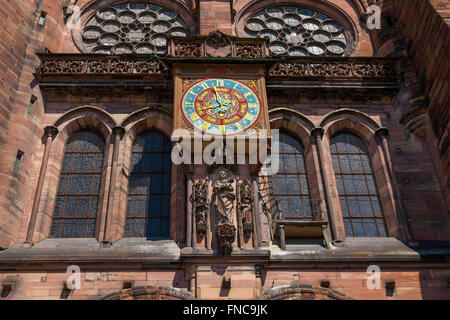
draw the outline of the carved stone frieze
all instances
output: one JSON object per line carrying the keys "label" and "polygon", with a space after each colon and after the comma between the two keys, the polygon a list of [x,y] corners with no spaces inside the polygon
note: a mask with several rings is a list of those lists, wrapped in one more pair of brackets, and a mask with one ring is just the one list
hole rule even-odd
{"label": "carved stone frieze", "polygon": [[162,76],[167,74],[166,68],[159,60],[149,56],[145,57],[141,56],[137,57],[115,56],[103,56],[84,54],[71,55],[45,54],[40,54],[41,63],[37,70],[38,77],[70,74],[71,75],[85,76],[94,75],[141,75]]}
{"label": "carved stone frieze", "polygon": [[186,57],[184,58],[193,57],[201,57],[203,52],[203,45],[202,41],[188,40],[183,39],[173,43],[172,52],[171,51],[173,57]]}
{"label": "carved stone frieze", "polygon": [[339,62],[333,62],[327,60],[323,61],[316,59],[312,60],[308,59],[290,59],[290,60],[277,63],[271,67],[268,73],[268,77],[291,78],[342,78],[346,79],[351,78],[363,78],[396,79],[397,75],[395,63],[389,60],[356,61],[350,60],[342,60]]}
{"label": "carved stone frieze", "polygon": [[245,43],[236,43],[235,48],[235,56],[244,59],[255,59],[264,57],[262,55],[263,51],[261,45],[257,44]]}
{"label": "carved stone frieze", "polygon": [[221,58],[233,58],[248,59],[267,58],[269,57],[267,44],[265,40],[261,39],[243,39],[227,35],[219,31],[214,31],[209,34],[210,35],[194,37],[171,37],[169,45],[169,56],[181,58],[204,58],[208,57]]}

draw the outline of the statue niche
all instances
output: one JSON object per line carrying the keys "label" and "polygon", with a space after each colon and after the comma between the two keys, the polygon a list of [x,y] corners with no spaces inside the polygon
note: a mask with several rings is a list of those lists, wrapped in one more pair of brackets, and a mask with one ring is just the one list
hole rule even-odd
{"label": "statue niche", "polygon": [[233,223],[234,207],[234,202],[236,199],[236,195],[233,183],[236,181],[232,178],[228,178],[228,172],[225,170],[221,170],[218,175],[218,179],[213,186],[213,194],[212,199],[217,216],[219,220],[216,227],[216,234],[220,244],[220,246],[224,255],[230,255],[232,251],[232,245],[236,237],[236,228]]}

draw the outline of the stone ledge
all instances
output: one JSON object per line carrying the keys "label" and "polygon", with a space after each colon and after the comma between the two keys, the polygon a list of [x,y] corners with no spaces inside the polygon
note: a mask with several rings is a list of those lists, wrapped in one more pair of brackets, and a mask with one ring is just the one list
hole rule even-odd
{"label": "stone ledge", "polygon": [[123,238],[115,243],[108,245],[101,244],[95,239],[48,239],[28,248],[22,244],[16,244],[4,251],[0,252],[0,269],[4,266],[39,263],[65,264],[70,263],[112,263],[116,262],[133,263],[175,263],[179,261],[180,255],[180,250],[177,244],[171,240],[153,241],[137,238]]}
{"label": "stone ledge", "polygon": [[281,250],[278,246],[271,246],[271,263],[284,262],[282,263],[297,262],[328,265],[330,263],[344,264],[348,266],[352,264],[360,265],[362,263],[395,263],[399,264],[418,263],[426,263],[431,262],[448,265],[450,262],[450,248],[447,246],[429,248],[415,247],[408,246],[394,238],[347,238],[342,247],[333,247],[329,250],[322,246],[318,245],[287,245],[286,251]]}

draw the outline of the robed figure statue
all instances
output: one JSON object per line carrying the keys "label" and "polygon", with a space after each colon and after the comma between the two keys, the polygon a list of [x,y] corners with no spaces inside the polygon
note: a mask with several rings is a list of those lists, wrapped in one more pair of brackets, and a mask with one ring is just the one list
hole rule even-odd
{"label": "robed figure statue", "polygon": [[235,179],[231,178],[227,179],[227,172],[223,170],[219,172],[219,178],[214,184],[213,191],[213,195],[215,202],[215,207],[220,219],[220,223],[225,224],[232,224],[232,217],[234,206],[234,201],[236,198],[233,185]]}

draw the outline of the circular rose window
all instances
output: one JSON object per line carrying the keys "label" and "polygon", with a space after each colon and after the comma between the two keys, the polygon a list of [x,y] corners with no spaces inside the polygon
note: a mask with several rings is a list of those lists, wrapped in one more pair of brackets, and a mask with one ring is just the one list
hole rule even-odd
{"label": "circular rose window", "polygon": [[91,53],[112,54],[127,54],[131,53],[144,54],[154,53],[165,54],[167,50],[168,36],[189,36],[189,31],[183,19],[177,14],[163,7],[149,3],[131,2],[101,8],[95,12],[93,16],[89,18],[83,27],[81,34],[84,51]]}
{"label": "circular rose window", "polygon": [[278,6],[267,8],[257,13],[248,19],[245,23],[244,32],[249,37],[260,38],[264,38],[268,39],[270,52],[274,55],[305,56],[344,56],[348,54],[350,50],[350,41],[344,29],[339,23],[327,16],[317,11],[297,6]]}

